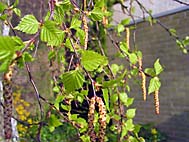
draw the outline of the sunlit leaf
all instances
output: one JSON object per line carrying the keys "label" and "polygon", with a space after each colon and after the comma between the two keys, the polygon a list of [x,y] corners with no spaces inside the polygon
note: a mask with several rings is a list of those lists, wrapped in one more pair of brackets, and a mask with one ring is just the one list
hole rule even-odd
{"label": "sunlit leaf", "polygon": [[7,7],[7,5],[3,4],[5,3],[0,2],[0,13],[2,13]]}
{"label": "sunlit leaf", "polygon": [[161,83],[158,77],[155,77],[151,79],[150,82],[148,89],[148,94],[150,94],[157,90],[159,90],[159,89],[161,85]]}
{"label": "sunlit leaf", "polygon": [[80,89],[82,87],[85,80],[84,75],[77,69],[69,72],[64,73],[61,77],[66,90],[70,92],[77,90],[75,89]]}
{"label": "sunlit leaf", "polygon": [[20,38],[16,37],[4,36],[0,36],[0,72],[2,72],[6,71],[8,66],[11,62],[16,56],[14,55],[16,55],[16,51],[19,51],[24,45]]}
{"label": "sunlit leaf", "polygon": [[21,10],[17,8],[14,8],[13,10],[16,15],[20,17],[21,15]]}
{"label": "sunlit leaf", "polygon": [[131,53],[130,55],[129,53],[129,59],[132,64],[136,64],[138,60],[137,55],[135,53]]}
{"label": "sunlit leaf", "polygon": [[104,16],[104,12],[102,11],[103,10],[97,7],[95,7],[89,14],[90,18],[94,21],[98,21],[102,20],[103,16]]}
{"label": "sunlit leaf", "polygon": [[62,43],[64,36],[64,32],[58,29],[56,26],[55,22],[51,21],[46,21],[42,27],[40,37],[42,41],[47,42],[48,45],[57,46],[58,46]]}
{"label": "sunlit leaf", "polygon": [[158,75],[163,71],[163,67],[161,65],[159,61],[159,60],[158,58],[154,64],[154,67],[156,75]]}
{"label": "sunlit leaf", "polygon": [[51,132],[53,132],[55,128],[61,126],[62,124],[58,118],[53,114],[52,114],[49,119],[49,123],[48,121],[49,127]]}
{"label": "sunlit leaf", "polygon": [[128,109],[126,113],[126,117],[129,119],[131,119],[135,117],[136,109]]}
{"label": "sunlit leaf", "polygon": [[39,25],[39,23],[36,18],[32,15],[27,15],[23,17],[18,25],[18,26],[15,27],[15,29],[19,30],[28,34],[34,34],[38,31]]}
{"label": "sunlit leaf", "polygon": [[102,89],[103,93],[103,97],[105,102],[105,105],[108,111],[110,111],[109,104],[109,98],[108,89]]}
{"label": "sunlit leaf", "polygon": [[146,68],[144,72],[152,77],[155,77],[156,75],[154,68]]}
{"label": "sunlit leaf", "polygon": [[106,57],[101,55],[96,52],[87,50],[88,51],[83,51],[82,54],[81,59],[81,63],[87,71],[93,71],[99,67],[100,66],[108,65],[107,64],[108,62]]}
{"label": "sunlit leaf", "polygon": [[81,27],[81,20],[80,20],[77,18],[73,18],[71,22],[70,30],[71,29],[76,29],[76,30]]}

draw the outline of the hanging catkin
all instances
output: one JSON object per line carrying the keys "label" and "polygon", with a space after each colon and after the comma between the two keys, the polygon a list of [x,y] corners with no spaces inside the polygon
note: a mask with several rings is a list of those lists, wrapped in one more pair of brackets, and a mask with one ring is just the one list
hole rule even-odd
{"label": "hanging catkin", "polygon": [[96,98],[96,102],[98,103],[99,111],[99,121],[100,127],[98,135],[98,141],[100,142],[104,142],[104,139],[106,127],[106,111],[104,103],[102,99],[103,98],[97,97]]}
{"label": "hanging catkin", "polygon": [[94,119],[95,105],[95,101],[96,103],[95,97],[92,97],[90,100],[89,108],[88,117],[88,134],[90,137],[91,142],[96,142],[96,135],[94,131],[94,127],[93,122],[94,124]]}
{"label": "hanging catkin", "polygon": [[12,137],[12,126],[11,122],[12,114],[12,104],[13,100],[12,91],[12,74],[14,69],[15,63],[14,61],[9,67],[7,72],[4,74],[3,83],[3,89],[4,105],[4,131],[5,139],[11,139]]}
{"label": "hanging catkin", "polygon": [[85,33],[84,47],[85,51],[87,49],[88,39],[88,30],[87,19],[85,15],[83,15],[82,19],[84,31]]}
{"label": "hanging catkin", "polygon": [[126,39],[127,48],[130,49],[130,30],[127,26],[125,29],[126,30],[126,34],[125,41]]}
{"label": "hanging catkin", "polygon": [[155,113],[157,114],[161,113],[160,112],[159,106],[160,108],[159,101],[159,90],[156,90],[154,93],[154,103],[155,109]]}
{"label": "hanging catkin", "polygon": [[142,70],[141,72],[142,83],[141,86],[142,90],[143,100],[146,101],[146,95],[147,97],[146,88],[146,76],[144,72]]}

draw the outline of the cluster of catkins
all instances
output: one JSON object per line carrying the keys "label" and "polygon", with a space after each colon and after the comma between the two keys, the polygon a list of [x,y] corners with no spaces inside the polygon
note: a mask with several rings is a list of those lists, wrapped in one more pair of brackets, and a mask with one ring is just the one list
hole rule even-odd
{"label": "cluster of catkins", "polygon": [[88,116],[88,135],[90,136],[91,142],[96,142],[96,134],[94,130],[94,120],[95,104],[97,103],[99,110],[99,117],[98,121],[100,126],[99,131],[97,137],[99,142],[104,142],[105,131],[106,127],[106,111],[104,103],[102,99],[102,98],[95,96],[91,98],[90,101]]}

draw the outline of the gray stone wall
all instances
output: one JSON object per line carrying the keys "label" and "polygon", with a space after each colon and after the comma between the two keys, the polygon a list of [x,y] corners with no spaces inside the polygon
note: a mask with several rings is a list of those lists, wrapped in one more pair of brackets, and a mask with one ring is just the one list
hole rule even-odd
{"label": "gray stone wall", "polygon": [[[143,63],[144,67],[153,67],[153,64],[156,59],[159,58],[164,67],[164,71],[160,77],[162,82],[162,86],[160,90],[160,115],[155,115],[154,110],[154,105],[153,96],[148,96],[146,103],[142,99],[142,93],[139,85],[135,84],[134,89],[133,86],[131,92],[129,95],[136,98],[135,100],[134,107],[137,107],[137,113],[135,118],[135,122],[144,124],[147,123],[154,122],[157,127],[161,131],[166,133],[168,137],[168,142],[189,142],[189,136],[188,134],[189,130],[189,81],[189,55],[185,55],[181,53],[176,44],[173,38],[170,37],[168,33],[157,24],[150,26],[148,22],[137,23],[136,42],[138,49],[142,50],[144,57]],[[177,31],[179,36],[182,37],[189,35],[189,11],[184,11],[179,13],[159,18],[161,22],[168,26],[170,28],[175,28]],[[127,65],[124,60],[114,60],[118,63]],[[111,55],[115,53],[111,48],[109,52]],[[108,43],[110,48],[112,43]]]}

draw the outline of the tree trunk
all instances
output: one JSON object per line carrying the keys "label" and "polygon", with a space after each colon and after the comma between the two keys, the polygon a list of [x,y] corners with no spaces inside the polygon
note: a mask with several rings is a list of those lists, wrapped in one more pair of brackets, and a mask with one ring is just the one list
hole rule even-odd
{"label": "tree trunk", "polygon": [[[4,132],[4,122],[3,124],[4,120],[3,120],[4,118],[4,108],[2,106],[3,103],[5,107],[3,93],[4,90],[3,89],[3,79],[1,77],[4,75],[0,74],[0,103],[1,101],[0,110],[0,129],[1,127],[0,132],[0,140],[1,142],[4,138],[5,137]],[[7,142],[14,141],[12,142],[17,142],[18,138],[18,132],[16,127],[17,125],[17,121],[12,118],[11,119],[11,138],[10,140],[6,140]],[[8,36],[10,31],[10,27],[5,24],[3,23],[5,22],[0,21],[0,35],[4,36]],[[0,2],[1,2],[5,3],[9,5],[11,0],[0,0]]]}

